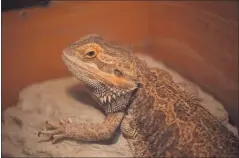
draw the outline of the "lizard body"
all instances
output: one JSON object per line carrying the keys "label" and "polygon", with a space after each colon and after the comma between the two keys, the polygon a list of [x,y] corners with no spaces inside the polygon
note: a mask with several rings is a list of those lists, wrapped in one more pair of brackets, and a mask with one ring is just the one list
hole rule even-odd
{"label": "lizard body", "polygon": [[64,50],[62,56],[63,60],[72,74],[86,85],[94,98],[104,110],[106,115],[104,122],[99,124],[91,123],[83,123],[75,124],[61,120],[59,125],[47,122],[46,127],[53,130],[42,131],[38,134],[45,134],[53,137],[53,142],[66,137],[75,138],[84,141],[94,141],[108,139],[113,136],[115,131],[119,126],[122,133],[127,140],[135,157],[156,157],[160,156],[191,157],[210,157],[214,156],[219,157],[224,157],[237,156],[239,153],[239,139],[225,127],[213,116],[204,108],[200,104],[200,100],[181,89],[173,80],[169,73],[161,69],[152,69],[148,68],[145,62],[140,60],[132,54],[132,50],[125,46],[105,40],[101,37],[97,35],[89,35],[84,37],[72,44]]}

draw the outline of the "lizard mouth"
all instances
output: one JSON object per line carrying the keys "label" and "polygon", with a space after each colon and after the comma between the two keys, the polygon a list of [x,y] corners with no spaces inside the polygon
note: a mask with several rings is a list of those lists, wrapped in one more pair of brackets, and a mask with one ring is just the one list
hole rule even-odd
{"label": "lizard mouth", "polygon": [[94,65],[92,64],[87,64],[83,62],[79,59],[77,57],[68,55],[67,52],[63,52],[62,57],[62,59],[67,66],[69,70],[70,71],[71,71],[73,75],[86,84],[90,84],[90,86],[99,84],[99,82],[103,83],[109,86],[110,87],[116,87],[118,90],[123,91],[130,91],[136,88],[136,85],[132,82],[130,82],[125,79],[119,79],[116,77],[110,74],[103,72]]}

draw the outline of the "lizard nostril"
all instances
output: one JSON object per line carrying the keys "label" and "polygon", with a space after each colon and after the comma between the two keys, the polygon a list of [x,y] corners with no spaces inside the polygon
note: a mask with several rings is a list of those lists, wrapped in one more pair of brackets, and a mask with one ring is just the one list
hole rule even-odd
{"label": "lizard nostril", "polygon": [[64,49],[63,52],[64,55],[69,56],[74,56],[75,54],[75,52],[69,49]]}

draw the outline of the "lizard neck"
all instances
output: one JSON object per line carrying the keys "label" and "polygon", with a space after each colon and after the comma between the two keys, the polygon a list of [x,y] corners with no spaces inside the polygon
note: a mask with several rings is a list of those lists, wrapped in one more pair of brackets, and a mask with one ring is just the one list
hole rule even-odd
{"label": "lizard neck", "polygon": [[153,105],[156,99],[156,89],[155,89],[158,78],[157,75],[148,68],[145,62],[137,58],[135,58],[135,62],[137,66],[136,69],[137,77],[137,81],[139,84],[140,85],[135,94],[129,107],[129,111],[127,112],[133,111],[135,111],[133,112],[144,110],[140,108],[143,108],[150,109]]}
{"label": "lizard neck", "polygon": [[145,91],[144,93],[154,94],[153,89],[151,88],[155,88],[155,85],[158,79],[157,75],[153,72],[151,70],[147,65],[145,61],[139,60],[141,59],[136,58],[135,61],[137,66],[136,69],[137,77],[137,81],[140,85],[141,83],[141,89],[142,87]]}

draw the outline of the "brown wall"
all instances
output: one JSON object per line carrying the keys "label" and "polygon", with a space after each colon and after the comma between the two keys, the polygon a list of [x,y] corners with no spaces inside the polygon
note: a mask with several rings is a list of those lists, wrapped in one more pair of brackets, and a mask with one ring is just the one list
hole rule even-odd
{"label": "brown wall", "polygon": [[138,45],[137,49],[149,54],[159,60],[163,60],[167,64],[200,85],[206,90],[214,94],[219,100],[223,102],[230,113],[234,122],[237,122],[238,101],[238,69],[237,65],[238,61],[238,31],[237,12],[238,14],[237,2],[138,2],[59,2],[54,2],[47,8],[38,8],[26,9],[23,17],[22,11],[16,11],[4,12],[2,15],[2,107],[5,108],[16,103],[19,91],[27,85],[40,81],[70,75],[61,60],[60,54],[62,49],[68,44],[82,36],[89,33],[95,33],[103,35],[105,38],[125,43]]}

